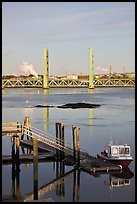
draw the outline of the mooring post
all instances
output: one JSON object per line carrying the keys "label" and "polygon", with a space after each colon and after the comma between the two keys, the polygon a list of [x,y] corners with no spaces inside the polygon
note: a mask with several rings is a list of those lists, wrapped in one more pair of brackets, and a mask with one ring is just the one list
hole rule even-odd
{"label": "mooring post", "polygon": [[[56,142],[58,145],[58,123],[56,123]],[[56,150],[57,160],[59,156],[59,150],[57,148]]]}
{"label": "mooring post", "polygon": [[[62,145],[61,142],[62,134],[61,127],[61,123],[59,123],[59,142],[60,140],[59,144]],[[61,161],[62,152],[60,149],[59,152],[60,159]]]}
{"label": "mooring post", "polygon": [[15,197],[16,196],[15,189],[15,173],[16,169],[14,161],[12,164],[12,197]]}
{"label": "mooring post", "polygon": [[19,169],[19,153],[20,141],[19,136],[16,136],[16,168]]}
{"label": "mooring post", "polygon": [[63,159],[65,154],[64,152],[64,148],[65,144],[64,139],[64,124],[62,123],[61,122],[62,126],[62,137],[63,149],[63,153],[62,151],[63,155],[62,153]]}
{"label": "mooring post", "polygon": [[33,168],[34,182],[34,200],[37,200],[38,198],[38,139],[37,138],[33,138],[33,162],[34,160]]}
{"label": "mooring post", "polygon": [[[30,129],[30,117],[25,117],[24,122],[23,133],[24,131],[25,132],[24,128],[27,129],[26,134],[27,134],[27,138],[29,141]],[[24,132],[22,136],[21,139],[23,139],[24,138]]]}
{"label": "mooring post", "polygon": [[75,126],[72,126],[73,138],[73,151],[74,161],[74,165],[78,165],[76,166],[80,167],[80,141],[79,130],[81,129]]}
{"label": "mooring post", "polygon": [[29,139],[30,133],[30,117],[26,117],[26,121],[28,128],[27,137],[28,141],[30,138]]}
{"label": "mooring post", "polygon": [[76,139],[77,145],[76,143],[77,149],[76,147],[77,151],[77,166],[80,167],[80,137],[79,132],[80,128],[76,127]]}
{"label": "mooring post", "polygon": [[[12,195],[17,197],[18,199],[20,198],[20,194],[19,179],[20,168],[19,167],[20,163],[19,162],[19,151],[20,141],[19,136],[15,135],[14,134],[11,138],[12,146]],[[16,188],[15,185],[15,179],[16,181]]]}
{"label": "mooring post", "polygon": [[12,148],[12,161],[14,164],[15,160],[15,137],[14,134],[11,138]]}
{"label": "mooring post", "polygon": [[60,138],[61,139],[60,142],[61,146],[63,146],[63,148],[61,152],[61,156],[62,160],[64,157],[64,124],[62,123],[60,123],[60,135],[61,133]]}
{"label": "mooring post", "polygon": [[77,127],[73,126],[72,127],[73,141],[73,151],[74,163],[75,166],[76,162],[76,133],[75,135],[76,131],[75,132],[76,128]]}
{"label": "mooring post", "polygon": [[24,132],[23,128],[23,124],[21,122],[21,139],[22,139]]}

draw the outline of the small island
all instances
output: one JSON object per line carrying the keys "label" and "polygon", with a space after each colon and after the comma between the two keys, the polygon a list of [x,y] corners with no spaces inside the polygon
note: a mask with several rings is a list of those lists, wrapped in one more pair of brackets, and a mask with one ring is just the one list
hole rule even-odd
{"label": "small island", "polygon": [[41,108],[50,108],[54,107],[66,109],[69,108],[73,109],[84,108],[95,108],[101,106],[100,104],[96,104],[84,103],[68,103],[66,104],[57,106],[43,105],[37,105],[34,107]]}
{"label": "small island", "polygon": [[81,108],[95,108],[101,106],[100,104],[96,104],[84,103],[69,103],[64,105],[58,106],[56,107],[61,108],[65,108],[63,109],[70,108],[74,109]]}

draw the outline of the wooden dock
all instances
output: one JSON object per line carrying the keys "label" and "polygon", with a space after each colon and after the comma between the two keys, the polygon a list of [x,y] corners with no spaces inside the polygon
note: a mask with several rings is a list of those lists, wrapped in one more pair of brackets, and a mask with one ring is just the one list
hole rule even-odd
{"label": "wooden dock", "polygon": [[[40,141],[38,141],[38,151],[41,152],[47,152],[54,151],[56,150],[52,147],[51,147],[48,145]],[[21,147],[25,147],[28,148],[33,149],[33,140],[31,139],[27,140],[20,140],[20,145]]]}
{"label": "wooden dock", "polygon": [[[54,153],[52,152],[45,152],[47,153],[38,154],[38,161],[40,162],[53,161],[51,162],[56,161],[56,158]],[[32,163],[34,159],[34,155],[32,154],[24,154],[19,156],[19,161],[17,161],[21,164],[22,163]],[[6,156],[2,156],[2,164],[5,165],[12,164],[13,162],[12,156],[10,155],[4,155]]]}
{"label": "wooden dock", "polygon": [[120,171],[121,169],[122,168],[118,165],[116,165],[108,161],[101,160],[97,158],[90,155],[85,159],[86,160],[81,161],[80,167],[85,171],[90,172],[97,172],[101,171],[99,172],[105,171],[105,172],[117,170]]}
{"label": "wooden dock", "polygon": [[74,157],[67,157],[64,159],[64,163],[65,161],[66,165],[70,165],[76,167],[88,173],[95,172],[93,173],[98,172],[100,172],[121,171],[121,167],[118,165],[116,165],[110,162],[102,160],[99,159],[90,155],[88,157],[83,160],[80,161],[80,166],[78,167],[76,166],[78,165],[74,164]]}
{"label": "wooden dock", "polygon": [[[2,135],[5,136],[11,136],[12,140],[13,158],[14,160],[17,155],[17,160],[19,160],[19,162],[32,161],[34,157],[34,156],[34,152],[37,159],[38,157],[38,161],[51,158],[55,160],[60,160],[62,159],[67,165],[71,165],[73,166],[81,169],[88,172],[105,171],[105,172],[117,170],[120,171],[121,167],[112,163],[105,161],[99,159],[92,156],[87,153],[80,150],[80,143],[79,128],[75,126],[72,126],[73,140],[73,149],[70,144],[65,144],[64,139],[64,124],[62,123],[56,123],[56,136],[50,135],[30,125],[30,119],[29,117],[25,117],[24,123],[14,122],[6,122],[2,123]],[[19,155],[19,149],[20,147],[24,147],[26,148],[33,149],[33,154],[33,155]],[[12,157],[7,156],[9,157],[2,157],[2,163],[11,163],[12,161]],[[40,156],[39,152],[44,152]],[[33,144],[35,144],[34,140],[36,140],[36,145]],[[34,150],[35,148],[36,150],[35,152]]]}

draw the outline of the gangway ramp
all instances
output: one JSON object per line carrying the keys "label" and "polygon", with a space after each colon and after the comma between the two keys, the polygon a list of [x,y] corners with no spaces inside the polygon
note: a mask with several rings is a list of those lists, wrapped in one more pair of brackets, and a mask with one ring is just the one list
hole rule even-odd
{"label": "gangway ramp", "polygon": [[[50,134],[38,129],[37,128],[30,125],[30,123],[28,124],[24,122],[24,124],[16,122],[15,121],[14,127],[15,125],[15,130],[13,130],[10,126],[8,130],[8,124],[4,123],[2,123],[2,135],[5,134],[5,130],[7,137],[9,133],[11,128],[12,134],[8,136],[12,136],[12,138],[21,136],[21,140],[24,140],[24,137],[26,137],[28,141],[28,143],[35,138],[37,138],[39,143],[42,149],[46,145],[49,149],[52,148],[55,154],[56,152],[60,153],[59,157],[62,156],[61,153],[63,153],[63,159],[69,164],[73,166],[74,165],[78,166],[78,168],[81,168],[89,172],[102,171],[121,170],[120,166],[112,164],[113,163],[107,162],[101,161],[101,160],[91,156],[85,151],[80,148],[80,143],[79,134],[77,135],[73,134],[73,143],[73,147],[68,143],[66,143],[62,137],[58,137]],[[16,135],[16,131],[20,131],[20,135]],[[79,141],[77,143],[77,138],[75,137],[75,140],[74,136],[79,136],[78,137]],[[76,146],[75,148],[74,146],[74,139]],[[4,125],[7,126],[4,130]],[[76,130],[79,129],[76,126]],[[12,132],[15,131],[15,134]]]}
{"label": "gangway ramp", "polygon": [[[54,136],[44,132],[32,126],[26,126],[24,130],[24,135],[25,135],[31,138],[37,137],[38,141],[40,141],[53,148],[64,152],[65,154],[66,162],[72,164],[70,165],[74,165],[74,151],[70,144],[69,143],[65,143],[64,140],[58,139]],[[90,155],[87,152],[80,149],[80,164],[79,168],[89,172],[102,171],[108,171],[106,172],[113,170],[121,170],[121,167],[117,165],[112,164],[112,163],[101,160]]]}

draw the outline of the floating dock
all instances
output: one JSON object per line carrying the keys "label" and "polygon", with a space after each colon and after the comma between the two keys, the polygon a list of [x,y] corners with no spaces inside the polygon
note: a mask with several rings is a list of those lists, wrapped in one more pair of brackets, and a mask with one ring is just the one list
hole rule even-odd
{"label": "floating dock", "polygon": [[[64,140],[64,123],[56,123],[56,136],[51,135],[35,128],[30,125],[30,118],[25,116],[24,124],[16,122],[6,122],[2,124],[2,136],[11,136],[12,148],[12,156],[2,156],[2,163],[11,163],[11,164],[15,161],[20,163],[22,162],[35,161],[34,157],[38,159],[38,161],[46,160],[51,159],[54,161],[63,161],[67,165],[69,165],[85,171],[89,172],[106,171],[104,172],[112,171],[121,170],[121,167],[110,162],[101,160],[88,154],[87,152],[83,152],[80,148],[80,143],[79,128],[75,126],[72,126],[73,138],[73,148],[70,144],[66,144]],[[33,151],[33,154],[26,155],[24,148],[30,150],[29,152]],[[19,155],[20,153],[19,148],[22,148],[23,155]]]}

